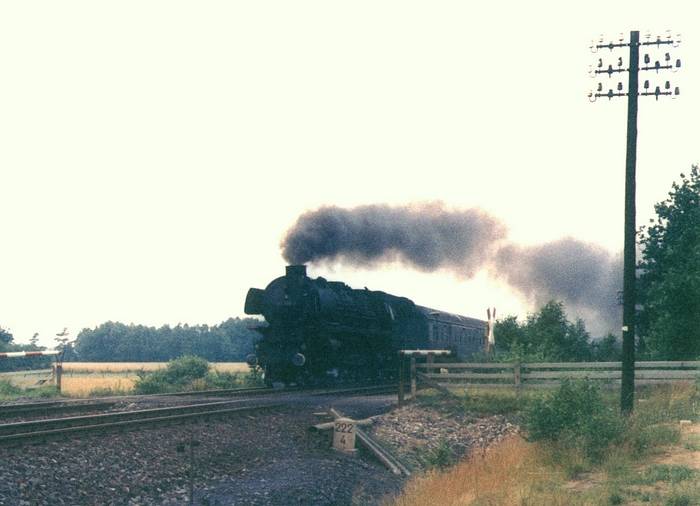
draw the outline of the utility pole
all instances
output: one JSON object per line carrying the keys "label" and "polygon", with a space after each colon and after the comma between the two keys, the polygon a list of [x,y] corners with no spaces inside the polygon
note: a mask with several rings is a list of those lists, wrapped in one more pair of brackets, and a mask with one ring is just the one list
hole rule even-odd
{"label": "utility pole", "polygon": [[[679,95],[679,88],[675,87],[672,92],[670,80],[651,88],[650,80],[644,79],[643,92],[639,93],[639,71],[653,71],[657,77],[662,70],[677,71],[681,65],[680,59],[675,60],[675,65],[668,50],[669,46],[676,48],[680,43],[680,36],[672,36],[668,31],[664,37],[658,36],[653,41],[650,34],[645,35],[646,41],[640,42],[639,31],[631,31],[628,42],[621,33],[618,42],[605,42],[603,38],[591,44],[590,48],[593,53],[605,52],[614,59],[615,63],[605,66],[602,55],[598,58],[597,67],[589,69],[589,75],[594,78],[602,77],[607,73],[607,80],[610,85],[613,75],[625,72],[629,73],[626,92],[622,81],[618,82],[615,90],[610,86],[606,92],[602,81],[598,81],[596,90],[589,93],[589,100],[593,102],[602,97],[610,99],[627,96],[627,134],[625,180],[624,267],[623,281],[622,364],[621,398],[620,403],[622,414],[629,414],[633,411],[635,364],[635,314],[636,298],[635,293],[636,271],[636,206],[635,202],[638,100],[638,96],[654,96],[657,102],[660,97],[669,96],[673,98]],[[653,64],[650,52],[645,52],[643,66],[639,64],[640,48],[658,53]],[[628,65],[626,69],[623,57],[614,52],[623,48],[629,48]]]}

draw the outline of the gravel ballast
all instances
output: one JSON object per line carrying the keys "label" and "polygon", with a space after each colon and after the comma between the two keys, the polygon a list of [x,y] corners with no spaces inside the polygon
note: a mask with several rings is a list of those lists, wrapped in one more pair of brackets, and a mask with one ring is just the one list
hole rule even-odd
{"label": "gravel ballast", "polygon": [[433,408],[410,405],[391,411],[396,396],[350,397],[292,398],[285,406],[210,421],[105,434],[92,434],[15,448],[0,448],[0,505],[24,506],[45,505],[183,505],[189,502],[190,475],[194,488],[195,505],[377,505],[401,490],[406,478],[394,475],[363,450],[351,456],[330,449],[331,431],[311,432],[309,426],[326,420],[312,414],[334,407],[347,416],[357,419],[384,413],[367,431],[418,472],[425,467],[425,453],[441,444],[449,446],[455,458],[491,444],[517,431],[517,426],[503,416],[473,417],[441,413]]}

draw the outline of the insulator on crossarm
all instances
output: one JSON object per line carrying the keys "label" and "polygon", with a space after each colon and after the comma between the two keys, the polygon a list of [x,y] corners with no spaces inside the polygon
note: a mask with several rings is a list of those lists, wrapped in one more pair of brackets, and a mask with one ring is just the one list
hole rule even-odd
{"label": "insulator on crossarm", "polygon": [[677,72],[681,67],[681,61],[680,59],[676,59],[675,65],[672,69],[673,72]]}
{"label": "insulator on crossarm", "polygon": [[680,92],[679,87],[675,87],[674,94],[674,96],[676,96],[680,95]]}
{"label": "insulator on crossarm", "polygon": [[670,81],[666,81],[664,86],[666,90],[669,90],[671,87]]}
{"label": "insulator on crossarm", "polygon": [[617,89],[618,91],[622,91],[623,90],[623,86],[622,82],[618,82]]}
{"label": "insulator on crossarm", "polygon": [[650,84],[649,80],[645,80],[643,85],[645,90],[648,90],[650,86]]}
{"label": "insulator on crossarm", "polygon": [[598,99],[593,91],[589,91],[587,95],[590,102],[594,102]]}
{"label": "insulator on crossarm", "polygon": [[649,64],[650,62],[650,57],[648,53],[644,55],[644,62],[645,64]]}
{"label": "insulator on crossarm", "polygon": [[598,61],[597,66],[598,68],[602,68],[603,66],[603,62],[602,58],[599,58]]}
{"label": "insulator on crossarm", "polygon": [[670,53],[667,52],[666,54],[665,52],[664,59],[666,62],[670,62],[671,58]]}
{"label": "insulator on crossarm", "polygon": [[661,91],[659,86],[657,86],[654,93],[655,97],[656,100],[658,101]]}
{"label": "insulator on crossarm", "polygon": [[672,47],[678,47],[681,43],[681,34],[677,34],[672,43]]}
{"label": "insulator on crossarm", "polygon": [[618,57],[618,67],[622,67],[623,63],[623,61],[622,57]]}
{"label": "insulator on crossarm", "polygon": [[603,88],[603,86],[601,82],[599,82],[597,88],[597,92],[602,92]]}

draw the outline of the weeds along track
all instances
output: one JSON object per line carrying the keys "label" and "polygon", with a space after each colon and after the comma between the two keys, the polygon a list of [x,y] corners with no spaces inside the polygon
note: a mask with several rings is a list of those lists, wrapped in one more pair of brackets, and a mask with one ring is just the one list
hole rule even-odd
{"label": "weeds along track", "polygon": [[[225,395],[237,395],[239,399],[210,402],[206,401],[182,405],[120,411],[53,418],[32,419],[0,424],[0,446],[42,441],[61,436],[77,436],[82,433],[96,432],[181,423],[251,412],[283,406],[288,399],[322,396],[342,396],[384,394],[397,391],[395,385],[370,386],[326,389],[303,389],[299,388],[277,389],[258,388],[229,391]],[[165,397],[161,395],[127,396],[92,402],[74,400],[0,406],[0,417],[8,415],[51,415],[69,411],[109,409],[119,402]],[[212,395],[211,391],[177,393],[181,395]],[[224,391],[220,390],[215,393],[220,396]]]}

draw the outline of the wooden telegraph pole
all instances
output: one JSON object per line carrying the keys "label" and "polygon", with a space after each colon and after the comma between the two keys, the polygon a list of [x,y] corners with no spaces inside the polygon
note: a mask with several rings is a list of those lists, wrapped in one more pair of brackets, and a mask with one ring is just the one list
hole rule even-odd
{"label": "wooden telegraph pole", "polygon": [[[668,51],[668,46],[677,47],[680,42],[680,36],[673,37],[668,31],[665,37],[657,36],[656,40],[650,40],[650,34],[645,35],[646,41],[640,43],[639,31],[631,31],[628,43],[621,34],[618,42],[605,43],[603,38],[591,44],[590,48],[593,53],[609,50],[608,54],[616,60],[616,66],[609,64],[606,69],[602,57],[598,58],[597,68],[589,70],[590,77],[601,77],[606,73],[609,84],[613,74],[628,72],[627,92],[622,82],[617,83],[616,92],[611,87],[605,92],[603,82],[598,82],[596,91],[589,92],[589,98],[593,103],[598,98],[605,97],[609,99],[626,96],[628,100],[625,184],[624,263],[623,285],[622,366],[621,398],[620,403],[622,413],[629,414],[633,411],[635,363],[635,314],[636,296],[635,292],[636,270],[636,206],[635,202],[636,182],[638,96],[654,96],[657,101],[662,96],[670,96],[674,98],[680,94],[678,86],[671,92],[671,84],[668,80],[662,85],[657,85],[651,92],[650,80],[644,80],[644,91],[639,93],[639,71],[654,71],[657,76],[661,70],[678,70],[682,64],[678,58],[674,64]],[[645,54],[643,67],[639,63],[640,47],[647,49],[654,49],[662,55],[652,65],[650,53]],[[629,47],[628,68],[624,67],[623,57],[615,55],[614,50]]]}

